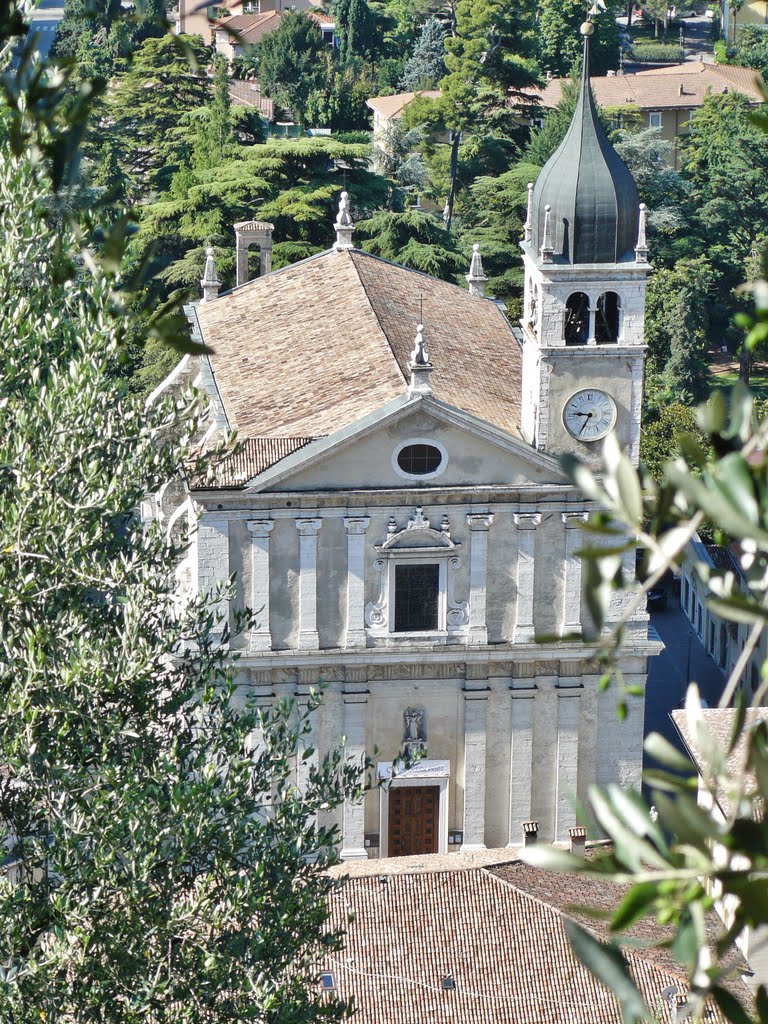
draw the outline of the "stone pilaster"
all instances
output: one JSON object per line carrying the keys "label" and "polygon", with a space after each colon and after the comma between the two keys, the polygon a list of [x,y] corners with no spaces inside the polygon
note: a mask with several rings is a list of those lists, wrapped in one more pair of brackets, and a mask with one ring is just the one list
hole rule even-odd
{"label": "stone pilaster", "polygon": [[557,689],[557,752],[556,775],[557,785],[555,807],[555,841],[565,841],[568,837],[568,828],[576,824],[575,805],[577,794],[578,772],[578,752],[580,699],[581,687],[565,687]]}
{"label": "stone pilaster", "polygon": [[270,627],[270,566],[269,557],[270,535],[274,525],[271,520],[248,521],[248,526],[251,536],[251,595],[250,604],[256,621],[251,633],[250,648],[252,652],[270,650],[272,645]]}
{"label": "stone pilaster", "polygon": [[486,722],[488,689],[466,690],[464,694],[464,811],[462,852],[466,852],[485,849],[486,737]]}
{"label": "stone pilaster", "polygon": [[300,537],[299,566],[299,621],[298,646],[300,650],[317,650],[319,646],[319,636],[317,628],[317,536],[322,524],[321,518],[296,519],[296,527],[299,531]]}
{"label": "stone pilaster", "polygon": [[565,528],[565,555],[562,599],[561,630],[563,634],[581,632],[582,565],[581,557],[576,552],[582,547],[584,535],[580,527],[588,518],[588,513],[563,513],[562,518]]}
{"label": "stone pilaster", "polygon": [[[365,754],[365,726],[368,693],[345,693],[343,697],[343,715],[345,742],[345,757],[360,765]],[[365,831],[365,797],[357,801],[346,801],[344,807],[344,817],[342,850],[340,855],[342,860],[369,859],[364,845]]]}
{"label": "stone pilaster", "polygon": [[[196,545],[197,551],[197,584],[198,592],[212,594],[229,579],[229,521],[226,517],[204,514],[197,525]],[[229,622],[229,599],[222,595],[213,607],[214,617],[212,636],[215,643],[220,641]]]}
{"label": "stone pilaster", "polygon": [[470,584],[469,621],[467,639],[468,644],[487,644],[488,638],[486,619],[487,557],[488,549],[488,531],[494,518],[492,513],[470,514],[466,515],[470,531]]}
{"label": "stone pilaster", "polygon": [[347,532],[347,615],[345,644],[347,648],[366,647],[364,576],[365,552],[365,534],[370,522],[369,517],[345,517],[344,522]]}
{"label": "stone pilaster", "polygon": [[518,541],[517,554],[517,585],[516,618],[512,642],[519,643],[531,642],[534,638],[535,630],[533,618],[534,600],[534,571],[535,531],[541,520],[541,514],[532,513],[520,513],[514,515]]}
{"label": "stone pilaster", "polygon": [[508,846],[519,846],[522,822],[530,820],[532,816],[533,716],[536,691],[534,686],[523,688],[514,688],[510,690],[511,704],[510,796],[509,803],[509,813]]}

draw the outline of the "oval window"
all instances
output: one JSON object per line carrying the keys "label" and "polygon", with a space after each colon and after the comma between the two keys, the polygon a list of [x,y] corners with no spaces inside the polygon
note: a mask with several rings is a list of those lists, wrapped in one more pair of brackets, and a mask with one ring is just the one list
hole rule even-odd
{"label": "oval window", "polygon": [[436,472],[443,460],[443,455],[439,448],[428,444],[410,444],[402,448],[397,455],[397,463],[400,469],[405,473],[416,476],[424,476]]}

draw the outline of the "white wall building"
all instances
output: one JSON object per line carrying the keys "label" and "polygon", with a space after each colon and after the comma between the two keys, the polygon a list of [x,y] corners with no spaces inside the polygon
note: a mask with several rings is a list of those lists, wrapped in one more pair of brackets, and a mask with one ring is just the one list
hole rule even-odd
{"label": "white wall building", "polygon": [[[639,784],[644,702],[635,699],[625,724],[616,719],[614,692],[598,692],[599,670],[576,635],[589,626],[578,550],[589,503],[561,470],[557,455],[568,450],[593,461],[611,429],[636,459],[640,419],[646,253],[638,196],[633,181],[601,131],[586,76],[573,126],[531,193],[525,241],[526,313],[521,328],[512,328],[483,289],[485,279],[477,250],[464,289],[356,250],[346,194],[342,198],[333,249],[271,274],[271,226],[253,221],[237,225],[238,285],[221,295],[211,258],[203,282],[204,300],[188,310],[195,334],[213,354],[185,360],[165,386],[196,378],[210,401],[211,431],[236,429],[243,445],[208,481],[191,481],[184,505],[168,497],[159,515],[178,515],[182,507],[201,515],[183,575],[188,587],[208,589],[234,572],[238,584],[233,606],[256,610],[256,627],[232,638],[242,682],[267,703],[287,693],[302,701],[321,680],[326,688],[310,741],[320,752],[345,742],[349,757],[378,748],[379,775],[386,780],[403,746],[426,747],[426,760],[343,812],[343,855],[346,859],[517,845],[523,822],[537,821],[541,839],[564,839],[575,820],[574,802],[593,783]],[[645,683],[647,658],[658,652],[642,611],[629,624],[621,666],[627,683]],[[247,250],[259,245],[261,276],[248,281]],[[222,606],[222,629],[234,609]]]}

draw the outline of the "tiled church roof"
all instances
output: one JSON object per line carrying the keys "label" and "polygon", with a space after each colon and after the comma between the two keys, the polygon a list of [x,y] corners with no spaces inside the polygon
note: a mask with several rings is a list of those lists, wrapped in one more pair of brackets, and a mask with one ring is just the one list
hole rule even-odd
{"label": "tiled church roof", "polygon": [[190,481],[195,489],[220,488],[237,488],[242,487],[255,476],[311,442],[315,438],[293,437],[291,438],[249,438],[237,444],[233,453],[218,461],[210,467],[209,475],[194,478]]}
{"label": "tiled church roof", "polygon": [[332,433],[405,393],[408,379],[407,366],[418,322],[423,318],[427,350],[435,367],[431,382],[437,398],[515,434],[520,421],[521,351],[510,326],[493,301],[470,295],[465,289],[358,251],[329,251],[250,282],[196,308],[203,339],[214,351],[209,360],[229,423],[244,438],[309,438]]}
{"label": "tiled church roof", "polygon": [[[333,925],[347,929],[345,950],[325,957],[320,968],[333,973],[339,997],[355,999],[357,1024],[408,1024],[413,1021],[434,1024],[503,1024],[541,1024],[578,1021],[582,1024],[620,1024],[621,1014],[618,1004],[571,952],[563,926],[563,907],[571,902],[606,903],[599,893],[605,883],[551,874],[518,863],[502,867],[351,877],[333,900]],[[684,973],[656,950],[634,949],[625,952],[634,978],[652,1012],[660,1009],[662,991],[670,985],[685,993]],[[722,1020],[713,1007],[704,1014],[706,1023]],[[737,979],[738,995],[748,1002],[747,986]],[[449,977],[455,987],[443,987]]]}

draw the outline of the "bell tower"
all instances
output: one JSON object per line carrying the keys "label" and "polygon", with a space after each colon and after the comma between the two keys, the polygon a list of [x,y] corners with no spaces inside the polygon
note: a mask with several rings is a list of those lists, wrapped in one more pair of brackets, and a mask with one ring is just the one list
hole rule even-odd
{"label": "bell tower", "polygon": [[529,184],[528,211],[522,244],[524,272],[522,429],[534,447],[556,454],[570,451],[589,461],[599,454],[600,441],[613,429],[634,463],[638,462],[644,357],[644,315],[646,280],[650,269],[645,234],[645,212],[630,171],[615,152],[599,121],[589,81],[589,40],[595,27],[589,20],[581,26],[585,47],[579,96],[574,116],[564,139],[540,173],[535,186]]}

